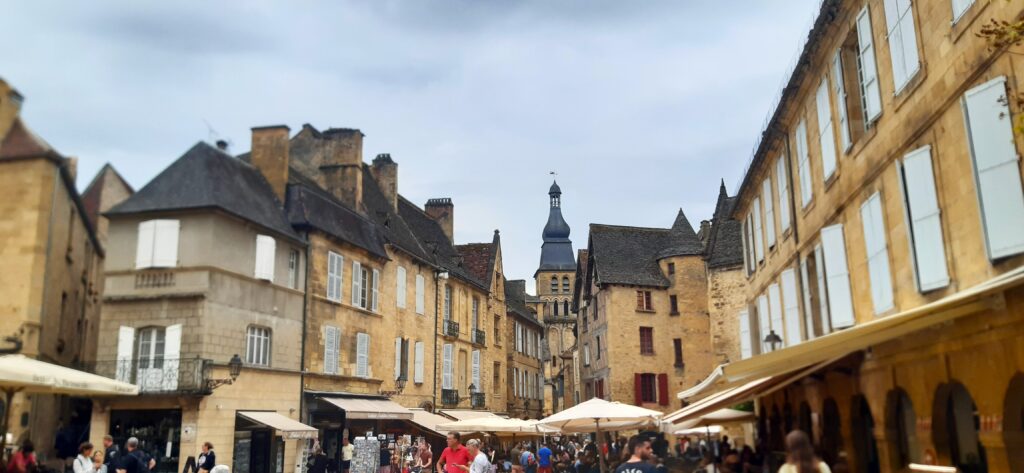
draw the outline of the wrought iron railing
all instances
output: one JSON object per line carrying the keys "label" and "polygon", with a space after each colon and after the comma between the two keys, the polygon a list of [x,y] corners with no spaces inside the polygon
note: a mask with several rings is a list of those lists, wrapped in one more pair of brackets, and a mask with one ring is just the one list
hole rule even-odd
{"label": "wrought iron railing", "polygon": [[451,337],[458,337],[460,328],[459,323],[451,320],[444,320],[443,335]]}
{"label": "wrought iron railing", "polygon": [[442,389],[442,404],[450,406],[454,406],[459,404],[460,400],[459,391],[452,389]]}
{"label": "wrought iron railing", "polygon": [[96,361],[88,370],[96,374],[137,385],[141,394],[195,393],[200,394],[207,394],[211,391],[209,383],[212,360],[198,358],[170,358],[157,357],[144,359],[140,358],[117,360]]}
{"label": "wrought iron railing", "polygon": [[486,394],[477,392],[471,394],[471,404],[472,408],[477,409],[484,409],[486,406]]}
{"label": "wrought iron railing", "polygon": [[473,343],[480,345],[486,345],[486,331],[479,329],[473,329]]}

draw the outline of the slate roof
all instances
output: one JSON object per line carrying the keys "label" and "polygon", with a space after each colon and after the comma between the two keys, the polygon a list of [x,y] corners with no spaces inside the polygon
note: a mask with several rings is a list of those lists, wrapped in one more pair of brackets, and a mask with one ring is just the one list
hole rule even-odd
{"label": "slate roof", "polygon": [[489,285],[483,280],[474,275],[461,264],[461,258],[456,249],[438,223],[417,206],[403,197],[399,196],[398,208],[400,217],[408,224],[412,232],[431,256],[435,264],[447,270],[452,275],[476,285],[485,290],[489,290]]}
{"label": "slate roof", "polygon": [[516,314],[539,327],[543,327],[543,323],[537,319],[537,314],[525,304],[529,296],[525,288],[526,280],[506,280],[504,285],[505,289],[505,298],[507,310]]}
{"label": "slate roof", "polygon": [[667,247],[658,253],[657,258],[663,258],[677,256],[704,255],[704,247],[682,210],[680,209],[668,236]]}
{"label": "slate roof", "polygon": [[705,257],[709,268],[715,268],[739,265],[743,263],[742,230],[741,223],[732,217],[733,210],[738,198],[728,196],[723,182],[720,187],[720,191],[708,240]]}
{"label": "slate roof", "polygon": [[289,224],[282,207],[270,186],[259,171],[247,163],[233,157],[204,142],[199,142],[132,196],[108,211],[106,215],[121,215],[162,211],[216,208],[239,217],[296,240],[302,241]]}
{"label": "slate roof", "polygon": [[601,284],[622,284],[661,287],[669,287],[669,282],[660,269],[656,256],[670,245],[670,230],[666,229],[591,224],[589,252],[594,259],[596,277]]}
{"label": "slate roof", "polygon": [[492,243],[473,243],[469,244],[456,245],[456,250],[462,258],[462,266],[473,275],[490,286],[492,278],[497,246]]}
{"label": "slate roof", "polygon": [[99,215],[99,209],[102,199],[102,194],[106,180],[116,178],[127,190],[129,194],[135,193],[134,189],[117,171],[110,163],[106,163],[90,182],[82,194],[82,198],[83,204],[86,210],[86,214],[92,224],[96,226]]}
{"label": "slate roof", "polygon": [[290,171],[285,208],[290,224],[299,227],[312,227],[361,248],[378,257],[387,258],[383,236],[374,223],[343,205],[300,173]]}

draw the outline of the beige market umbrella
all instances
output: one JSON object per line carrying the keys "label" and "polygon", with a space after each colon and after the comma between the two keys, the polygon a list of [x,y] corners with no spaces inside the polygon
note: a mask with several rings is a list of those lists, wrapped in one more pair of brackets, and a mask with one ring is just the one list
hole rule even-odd
{"label": "beige market umbrella", "polygon": [[704,415],[697,418],[685,421],[675,426],[678,428],[685,429],[717,425],[750,422],[757,419],[753,412],[737,410],[735,409],[724,408]]}
{"label": "beige market umbrella", "polygon": [[[538,425],[554,428],[564,433],[583,433],[596,432],[599,438],[602,431],[612,431],[644,428],[657,425],[662,415],[661,412],[617,402],[611,402],[598,398],[593,398],[589,400],[540,420]],[[603,455],[598,454],[602,471],[606,471]]]}
{"label": "beige market umbrella", "polygon": [[550,427],[539,426],[536,421],[496,417],[480,417],[444,423],[436,425],[438,430],[450,432],[482,432],[493,433],[500,437],[505,436],[538,436],[558,432]]}
{"label": "beige market umbrella", "polygon": [[28,394],[55,394],[87,396],[138,395],[138,386],[97,375],[41,361],[21,355],[2,355],[0,359],[0,388],[6,395],[6,413],[3,418],[0,430],[0,452],[4,451],[11,410],[10,405],[15,393],[20,392]]}

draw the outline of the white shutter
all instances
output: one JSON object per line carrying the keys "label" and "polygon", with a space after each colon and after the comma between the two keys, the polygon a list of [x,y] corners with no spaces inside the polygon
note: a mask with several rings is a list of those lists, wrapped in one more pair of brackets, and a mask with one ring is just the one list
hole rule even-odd
{"label": "white shutter", "polygon": [[120,326],[118,334],[116,376],[116,380],[124,382],[131,382],[132,365],[134,356],[135,334],[135,328],[126,326]]}
{"label": "white shutter", "polygon": [[481,385],[481,365],[481,354],[479,350],[473,350],[472,353],[471,383],[475,386],[476,390],[482,392],[483,388]]}
{"label": "white shutter", "polygon": [[369,377],[369,368],[368,364],[370,337],[367,333],[357,333],[357,348],[356,371],[356,377]]}
{"label": "white shutter", "polygon": [[837,103],[838,126],[840,133],[840,142],[842,151],[847,152],[852,144],[850,135],[847,105],[847,94],[845,89],[843,65],[842,60],[842,50],[840,49],[834,54],[832,68],[834,87]]}
{"label": "white shutter", "polygon": [[453,389],[454,382],[453,377],[454,372],[453,367],[453,344],[443,344],[442,375],[442,389]]}
{"label": "white shutter", "polygon": [[395,378],[396,380],[400,378],[402,373],[402,338],[397,336],[395,343],[395,361],[394,365],[395,373]]}
{"label": "white shutter", "polygon": [[819,86],[816,96],[816,101],[821,159],[822,164],[823,180],[826,181],[834,174],[836,167],[836,153],[834,136],[832,126],[831,108],[829,91],[827,79],[823,79]]}
{"label": "white shutter", "polygon": [[747,214],[747,216],[744,222],[744,246],[745,250],[744,254],[747,264],[748,273],[754,272],[756,265],[753,246],[754,246],[752,224],[752,212]]}
{"label": "white shutter", "polygon": [[371,311],[377,312],[379,308],[379,287],[380,271],[377,269],[372,269],[372,294]]}
{"label": "white shutter", "polygon": [[749,312],[746,310],[741,310],[738,315],[739,321],[739,333],[741,352],[741,359],[746,359],[752,356],[752,352],[750,327]]}
{"label": "white shutter", "polygon": [[807,206],[811,202],[813,195],[807,139],[806,121],[801,119],[796,130],[796,147],[798,163],[798,172],[800,180],[800,188],[802,208]]}
{"label": "white shutter", "polygon": [[338,374],[340,332],[337,327],[329,326],[325,326],[325,331],[324,374]]}
{"label": "white shutter", "polygon": [[351,287],[352,287],[351,301],[352,305],[359,307],[363,307],[361,300],[362,286],[362,272],[361,263],[357,261],[353,261],[352,266],[352,274],[351,279],[352,283]]}
{"label": "white shutter", "polygon": [[893,307],[893,295],[886,240],[886,235],[880,193],[876,192],[863,203],[860,209],[865,241],[873,306],[875,315],[885,312]]}
{"label": "white shutter", "polygon": [[828,296],[827,292],[828,288],[826,281],[826,270],[824,258],[824,252],[821,244],[817,244],[814,249],[815,264],[819,298],[818,302],[819,304],[820,321],[822,328],[822,335],[826,335],[832,331],[832,326],[830,312],[828,304]]}
{"label": "white shutter", "polygon": [[989,257],[992,260],[1024,252],[1024,195],[1012,127],[1013,116],[1007,106],[1006,77],[1000,77],[966,92],[964,99],[968,130],[976,177],[976,182]]}
{"label": "white shutter", "polygon": [[758,315],[759,332],[757,338],[760,348],[760,353],[766,353],[770,351],[770,347],[765,343],[765,339],[770,333],[770,322],[771,314],[769,308],[769,303],[767,295],[762,294],[757,299],[758,305],[757,309]]}
{"label": "white shutter", "polygon": [[179,220],[156,220],[155,227],[154,245],[153,260],[152,265],[155,267],[173,267],[177,266],[178,254],[179,224]]}
{"label": "white shutter", "polygon": [[789,346],[789,342],[785,332],[785,317],[782,308],[782,303],[779,285],[776,283],[768,286],[768,295],[770,310],[770,330],[774,332],[783,342],[782,346]]}
{"label": "white shutter", "polygon": [[414,378],[414,383],[423,383],[424,379],[424,342],[419,341],[415,343],[415,355]]}
{"label": "white shutter", "polygon": [[972,5],[975,3],[975,0],[952,0],[952,19],[954,23],[958,21],[968,9]]}
{"label": "white shutter", "polygon": [[415,303],[416,305],[415,310],[417,314],[424,314],[425,308],[424,280],[424,278],[422,275],[416,274],[416,298]]}
{"label": "white shutter", "polygon": [[762,188],[764,202],[765,216],[764,226],[766,235],[767,245],[770,248],[774,246],[776,241],[776,238],[774,222],[774,209],[770,173],[769,171],[769,176],[763,181]]}
{"label": "white shutter", "polygon": [[842,223],[826,227],[821,230],[821,237],[823,248],[830,317],[831,317],[832,327],[837,329],[849,327],[855,324],[846,255],[845,243]]}
{"label": "white shutter", "polygon": [[801,289],[803,300],[803,306],[804,322],[806,330],[806,336],[807,340],[815,338],[814,310],[811,303],[811,295],[810,288],[811,283],[808,276],[807,257],[800,257],[801,284]]}
{"label": "white shutter", "polygon": [[780,278],[781,283],[784,321],[786,334],[784,338],[787,346],[795,345],[803,341],[798,294],[796,286],[796,274],[794,269],[790,268],[783,271]]}
{"label": "white shutter", "polygon": [[275,254],[276,243],[273,237],[265,235],[256,235],[255,267],[254,276],[258,279],[273,281],[274,276]]}
{"label": "white shutter", "polygon": [[894,90],[898,94],[919,69],[919,61],[917,49],[916,36],[910,0],[884,0],[884,8],[888,32],[888,36],[894,83]]}
{"label": "white shutter", "polygon": [[789,228],[790,222],[789,189],[788,176],[786,164],[786,160],[784,156],[780,156],[776,162],[776,181],[779,195],[778,202],[778,209],[780,224],[780,233],[784,233]]}
{"label": "white shutter", "polygon": [[327,295],[328,299],[336,302],[340,302],[342,298],[342,287],[344,259],[341,255],[333,252],[328,252],[328,259]]}
{"label": "white shutter", "polygon": [[398,266],[396,272],[396,306],[399,308],[406,308],[407,288],[407,277],[405,268],[401,266]]}
{"label": "white shutter", "polygon": [[911,244],[917,285],[921,292],[947,286],[949,282],[940,214],[930,155],[930,147],[926,146],[908,153],[901,162],[900,170],[906,216],[908,223],[908,238]]}
{"label": "white shutter", "polygon": [[765,250],[764,246],[761,219],[761,207],[759,198],[755,197],[752,204],[753,212],[754,249],[755,251],[756,261],[760,262],[763,261]]}
{"label": "white shutter", "polygon": [[175,391],[178,386],[178,380],[181,352],[182,324],[176,324],[166,327],[165,332],[164,357],[162,383],[161,384],[164,391]]}
{"label": "white shutter", "polygon": [[872,123],[881,113],[881,99],[877,73],[870,16],[868,7],[864,7],[858,15],[856,22],[858,39],[858,54],[860,66],[861,92],[866,123]]}
{"label": "white shutter", "polygon": [[148,268],[153,266],[153,259],[154,243],[156,228],[156,221],[152,221],[139,222],[137,236],[136,269]]}

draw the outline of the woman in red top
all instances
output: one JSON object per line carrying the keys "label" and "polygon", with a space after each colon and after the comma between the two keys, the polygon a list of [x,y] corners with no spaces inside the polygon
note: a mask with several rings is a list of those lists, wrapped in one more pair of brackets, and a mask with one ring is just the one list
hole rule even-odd
{"label": "woman in red top", "polygon": [[23,442],[19,451],[12,456],[7,467],[7,473],[27,473],[30,465],[36,465],[36,457],[34,454],[34,446],[30,440],[26,439]]}

